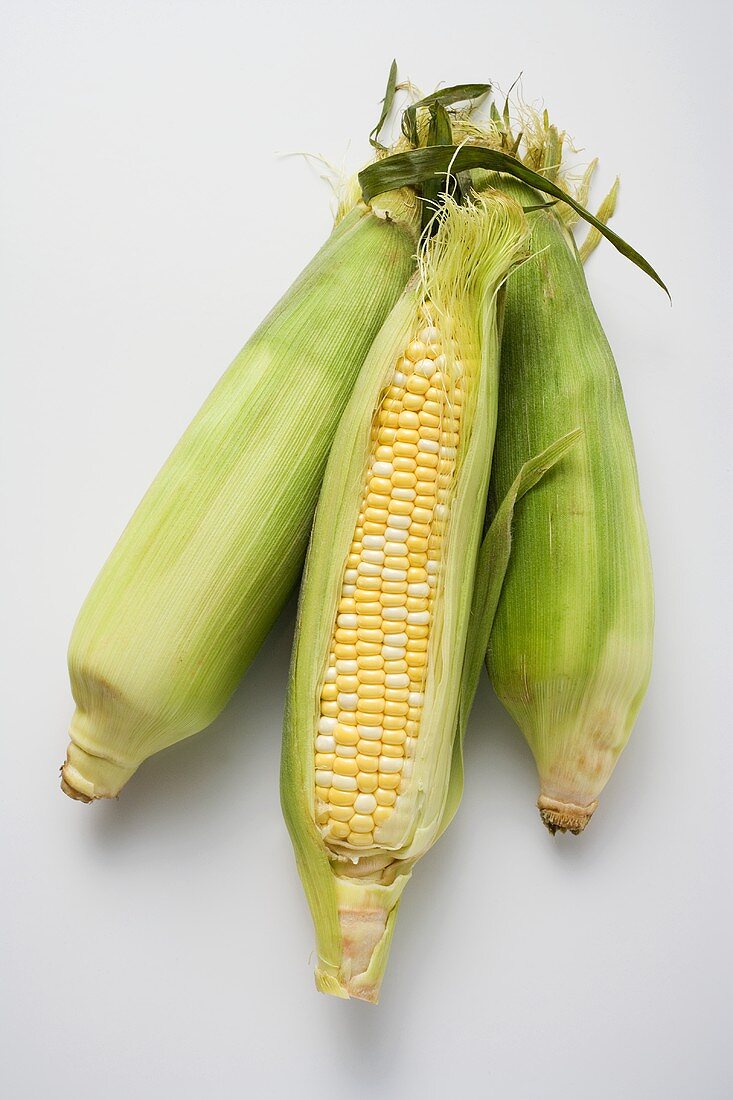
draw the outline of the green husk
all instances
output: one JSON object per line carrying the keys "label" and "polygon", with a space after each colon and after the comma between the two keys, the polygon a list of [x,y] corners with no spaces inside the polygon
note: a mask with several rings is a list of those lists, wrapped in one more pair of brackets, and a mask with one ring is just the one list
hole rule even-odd
{"label": "green husk", "polygon": [[244,347],[191,424],[142,501],[103,568],[81,610],[69,646],[69,672],[76,705],[61,785],[67,794],[82,801],[115,796],[146,757],[206,727],[221,711],[272,625],[300,573],[323,472],[339,419],[373,338],[413,272],[419,218],[414,199],[403,193],[371,206],[357,204]]}
{"label": "green husk", "polygon": [[[435,237],[423,245],[419,279],[408,287],[375,340],[340,424],[326,470],[303,579],[284,732],[281,778],[282,804],[316,931],[318,958],[315,983],[323,992],[377,1001],[400,897],[418,859],[431,847],[443,827],[446,807],[456,801],[450,790],[462,781],[462,771],[454,768],[464,653],[469,625],[473,578],[482,527],[496,419],[499,339],[496,297],[507,274],[522,255],[526,229],[521,208],[501,194],[489,194],[466,207],[446,198]],[[464,363],[472,363],[468,425],[459,448],[458,469],[439,593],[430,634],[427,677],[414,772],[390,822],[389,842],[345,854],[328,847],[315,820],[314,741],[320,692],[346,557],[351,543],[369,452],[372,417],[392,368],[418,326],[423,298],[452,320]]]}
{"label": "green husk", "polygon": [[[630,733],[648,683],[651,666],[653,626],[653,592],[650,559],[631,436],[616,365],[591,300],[577,248],[560,206],[529,214],[533,257],[516,272],[507,287],[502,341],[499,416],[490,493],[490,512],[498,507],[519,464],[560,433],[580,426],[583,434],[570,455],[516,508],[513,548],[488,648],[487,665],[496,693],[522,729],[535,757],[540,780],[539,809],[548,829],[578,833],[585,827]],[[512,179],[487,175],[482,182],[500,187],[525,206],[537,202],[538,192]],[[615,187],[598,216],[606,219],[613,211]],[[542,129],[532,152],[541,156]]]}

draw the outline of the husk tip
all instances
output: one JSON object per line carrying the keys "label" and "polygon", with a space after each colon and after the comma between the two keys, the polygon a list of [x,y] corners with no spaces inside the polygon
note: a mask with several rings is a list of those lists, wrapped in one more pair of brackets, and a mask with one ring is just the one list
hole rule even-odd
{"label": "husk tip", "polygon": [[553,837],[558,832],[562,833],[569,832],[574,835],[578,835],[583,832],[598,805],[597,800],[586,806],[581,806],[573,803],[560,801],[541,795],[537,803],[543,823]]}

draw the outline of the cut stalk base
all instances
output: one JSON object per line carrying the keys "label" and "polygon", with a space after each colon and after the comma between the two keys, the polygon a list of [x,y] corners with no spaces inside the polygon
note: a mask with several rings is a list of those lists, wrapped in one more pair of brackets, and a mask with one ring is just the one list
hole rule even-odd
{"label": "cut stalk base", "polygon": [[137,765],[133,767],[127,767],[87,752],[72,741],[68,746],[66,760],[61,769],[61,789],[70,798],[85,803],[104,798],[115,798],[129,779],[137,769]]}
{"label": "cut stalk base", "polygon": [[572,803],[564,802],[541,795],[538,800],[537,804],[543,822],[551,834],[570,832],[574,835],[579,835],[584,829],[598,805],[597,800],[584,807]]}

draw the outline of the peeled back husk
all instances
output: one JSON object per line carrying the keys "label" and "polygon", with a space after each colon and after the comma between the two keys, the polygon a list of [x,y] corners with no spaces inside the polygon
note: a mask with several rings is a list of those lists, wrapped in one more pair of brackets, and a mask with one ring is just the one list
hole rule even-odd
{"label": "peeled back husk", "polygon": [[[502,194],[489,194],[465,207],[446,199],[434,238],[422,247],[419,278],[407,288],[374,342],[338,430],[325,475],[303,579],[285,723],[281,777],[282,804],[317,933],[316,985],[324,993],[377,1001],[400,897],[417,860],[431,847],[455,807],[451,791],[463,778],[456,746],[462,678],[474,574],[483,521],[495,427],[498,386],[497,292],[522,253],[527,228],[520,206]],[[462,409],[455,448],[441,446],[435,505],[417,464],[416,482],[399,481],[395,473],[411,469],[408,453],[414,427],[414,451],[423,446],[422,426],[432,424],[440,440],[443,422],[455,423],[457,405]],[[393,534],[379,536],[380,511],[409,496],[413,484],[421,513],[413,542],[411,516],[402,559]],[[424,348],[433,340],[434,372],[417,424],[403,415],[415,376],[432,372]],[[379,681],[386,686],[380,697],[395,704],[375,723],[378,700],[367,711],[365,700],[380,693],[366,689]],[[376,596],[367,616],[359,616],[357,599],[365,577]],[[405,589],[413,602],[402,611],[394,606]],[[390,414],[407,434],[390,436]],[[414,664],[420,648],[426,655],[422,669]],[[442,391],[445,413],[435,413]]]}
{"label": "peeled back husk", "polygon": [[[571,452],[515,510],[512,552],[488,648],[487,665],[496,693],[522,730],[534,754],[540,780],[539,810],[548,829],[579,833],[585,827],[631,731],[650,677],[653,629],[653,590],[650,559],[633,446],[622,392],[613,356],[591,301],[583,269],[568,222],[569,209],[560,206],[530,212],[532,258],[517,271],[507,285],[501,353],[499,416],[490,493],[490,512],[496,509],[519,465],[562,433],[579,426],[583,434]],[[488,178],[526,207],[543,203],[541,194],[513,180]],[[547,169],[560,156],[560,142],[545,144]],[[559,135],[550,127],[544,136]]]}
{"label": "peeled back husk", "polygon": [[374,336],[413,273],[418,215],[408,195],[390,195],[376,211],[360,202],[340,223],[327,242],[244,347],[198,413],[142,501],[98,577],[79,614],[69,648],[69,672],[76,705],[61,785],[67,794],[82,801],[115,796],[148,756],[203,729],[219,714],[270,629],[300,573],[324,468],[338,422]]}

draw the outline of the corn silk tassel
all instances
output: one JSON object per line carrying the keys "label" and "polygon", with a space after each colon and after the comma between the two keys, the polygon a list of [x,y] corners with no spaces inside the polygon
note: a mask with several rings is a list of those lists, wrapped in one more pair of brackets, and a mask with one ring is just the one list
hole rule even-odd
{"label": "corn silk tassel", "polygon": [[115,796],[147,757],[203,729],[220,713],[259,648],[300,574],[325,464],[338,422],[374,336],[413,273],[419,218],[414,196],[402,191],[368,205],[360,201],[343,217],[327,242],[244,347],[203,406],[144,497],[89,593],[73,630],[67,659],[75,705],[61,789],[80,802]]}
{"label": "corn silk tassel", "polygon": [[303,580],[284,733],[281,786],[283,808],[316,929],[318,959],[315,984],[323,992],[377,1001],[400,898],[417,860],[430,848],[456,809],[463,780],[460,749],[464,660],[496,422],[499,342],[497,303],[500,287],[523,253],[527,230],[521,207],[506,195],[490,192],[465,206],[446,198],[435,223],[435,236],[422,244],[418,277],[410,284],[376,338],[340,424],[325,474]]}
{"label": "corn silk tassel", "polygon": [[[571,230],[577,218],[570,206],[559,204],[529,213],[532,258],[517,271],[507,287],[502,338],[499,413],[490,492],[490,513],[500,505],[518,465],[561,432],[580,426],[582,435],[572,452],[520,505],[515,516],[512,552],[488,648],[487,665],[496,693],[524,733],[534,755],[540,779],[539,810],[547,829],[581,833],[597,806],[598,799],[628,739],[648,683],[652,662],[653,592],[651,565],[631,434],[615,362],[589,294],[582,262],[601,239],[599,230],[592,227],[579,255]],[[564,138],[546,119],[524,116],[522,160],[554,182],[559,182]],[[492,175],[483,178],[527,207],[542,205],[544,196],[514,178]],[[603,222],[614,212],[617,182],[596,216]],[[497,141],[513,148],[516,141],[505,124],[494,131]],[[595,161],[575,192],[584,203]]]}

